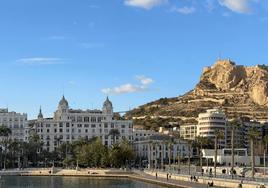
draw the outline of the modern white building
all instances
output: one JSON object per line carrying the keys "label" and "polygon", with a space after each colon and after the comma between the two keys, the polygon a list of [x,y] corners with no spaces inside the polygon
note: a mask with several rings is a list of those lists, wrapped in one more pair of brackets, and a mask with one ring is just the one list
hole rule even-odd
{"label": "modern white building", "polygon": [[9,137],[11,140],[16,141],[14,140],[22,142],[27,140],[28,131],[27,133],[27,114],[25,113],[9,112],[7,108],[1,108],[0,111],[0,126],[5,126],[11,129],[11,134]]}
{"label": "modern white building", "polygon": [[[138,157],[143,160],[147,161],[147,164],[149,168],[156,167],[163,167],[163,165],[168,163],[170,157],[171,162],[174,163],[178,158],[182,159],[188,157],[188,155],[192,156],[192,151],[189,151],[189,146],[187,142],[185,140],[173,139],[172,136],[160,134],[149,136],[142,140],[136,141],[133,143],[133,147],[137,157]],[[172,140],[172,144],[170,144],[171,142],[170,141]],[[171,148],[171,150],[168,149]]]}
{"label": "modern white building", "polygon": [[[251,162],[251,156],[248,155],[247,148],[237,148],[235,149],[234,150],[234,162],[235,166],[250,166]],[[231,162],[232,158],[231,153],[231,149],[230,149],[224,148],[226,149],[222,149],[218,150],[217,159],[217,163],[227,166],[231,166]],[[211,162],[214,162],[215,160],[215,153],[214,149],[203,149],[202,152],[203,155],[202,156]],[[255,161],[256,165],[260,165],[260,158],[259,156],[255,156]]]}
{"label": "modern white building", "polygon": [[227,122],[225,113],[218,109],[209,109],[211,110],[207,110],[207,112],[199,114],[198,118],[197,135],[201,137],[205,137],[213,139],[215,138],[215,131],[217,130],[221,131],[224,135],[224,139],[220,139],[219,142],[219,146],[220,148],[224,148],[226,145],[227,125],[226,127]]}
{"label": "modern white building", "polygon": [[133,126],[132,121],[124,120],[117,120],[114,118],[113,107],[111,101],[107,98],[103,105],[102,110],[90,110],[70,109],[67,101],[64,96],[63,96],[58,105],[58,108],[54,114],[54,118],[44,118],[41,109],[37,118],[34,123],[34,127],[35,131],[39,136],[43,143],[43,149],[50,151],[55,150],[60,144],[65,143],[71,143],[81,138],[90,139],[95,137],[99,137],[104,145],[109,146],[115,142],[122,139],[126,139],[132,141],[133,137]]}

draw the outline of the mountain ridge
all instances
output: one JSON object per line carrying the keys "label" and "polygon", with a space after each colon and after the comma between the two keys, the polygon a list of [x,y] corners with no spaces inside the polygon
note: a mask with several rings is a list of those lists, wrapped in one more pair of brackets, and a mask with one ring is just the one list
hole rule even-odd
{"label": "mountain ridge", "polygon": [[[126,117],[138,120],[149,118],[154,119],[154,118],[167,119],[181,123],[192,122],[196,121],[198,114],[210,108],[221,108],[226,114],[228,118],[243,117],[263,121],[267,120],[268,114],[268,67],[264,65],[249,66],[237,65],[233,61],[229,60],[217,60],[215,64],[208,67],[204,67],[199,81],[193,89],[181,96],[170,98],[163,98],[140,106],[130,111],[126,115]],[[137,121],[138,124],[142,124],[141,121]]]}

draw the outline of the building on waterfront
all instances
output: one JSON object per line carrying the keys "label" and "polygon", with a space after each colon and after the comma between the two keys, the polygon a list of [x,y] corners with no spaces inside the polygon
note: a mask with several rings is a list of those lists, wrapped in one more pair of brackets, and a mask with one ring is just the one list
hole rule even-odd
{"label": "building on waterfront", "polygon": [[224,138],[219,140],[219,148],[224,148],[226,145],[226,137],[227,131],[226,127],[227,121],[225,113],[218,109],[209,109],[211,110],[207,110],[207,112],[199,114],[198,118],[197,135],[201,137],[205,137],[213,139],[215,138],[215,131],[217,130],[222,131],[223,135],[224,133]]}
{"label": "building on waterfront", "polygon": [[[249,166],[251,163],[251,156],[248,155],[248,153],[247,148],[235,148],[234,151],[234,160],[235,166]],[[231,154],[232,152],[230,148],[226,148],[224,149],[220,149],[218,150],[217,159],[217,163],[219,163],[221,165],[227,166],[231,166],[232,156]],[[214,149],[203,149],[202,152],[202,157],[209,161],[209,163],[214,163],[215,159],[215,153]],[[260,158],[259,156],[255,156],[255,161],[256,165],[260,165]]]}
{"label": "building on waterfront", "polygon": [[153,130],[136,129],[133,129],[133,141],[138,141],[143,140],[148,137],[154,135],[159,134],[159,133]]}
{"label": "building on waterfront", "polygon": [[[115,119],[114,115],[112,102],[107,98],[103,104],[102,110],[90,110],[70,109],[68,102],[63,95],[58,105],[58,107],[52,118],[44,118],[42,112],[41,107],[38,115],[38,119],[34,120],[33,127],[34,130],[38,135],[43,143],[43,149],[51,152],[55,150],[60,144],[65,143],[73,143],[71,142],[81,139],[79,138],[90,139],[96,137],[100,138],[103,144],[107,146],[112,145],[114,141],[118,141],[122,139],[126,139],[132,141],[133,137],[133,126],[132,121],[124,120],[119,120]],[[110,131],[115,130],[117,131]]]}
{"label": "building on waterfront", "polygon": [[[146,165],[150,168],[156,167],[158,168],[162,168],[164,164],[168,164],[169,158],[173,164],[178,160],[178,158],[182,159],[188,157],[189,155],[192,156],[192,151],[189,151],[189,146],[186,140],[173,139],[172,136],[161,134],[157,134],[155,135],[149,136],[144,138],[144,139],[138,141],[134,141],[133,146],[136,156],[142,160],[144,166],[144,160]],[[172,145],[171,143],[170,145],[171,141],[172,139]],[[171,148],[171,150],[168,149]]]}
{"label": "building on waterfront", "polygon": [[242,125],[242,122],[240,122],[242,121],[236,122],[240,124],[238,125],[233,128],[231,123],[233,122],[227,122],[227,129],[226,142],[226,146],[227,148],[231,148],[232,144],[232,129],[234,129],[234,147],[237,148],[246,148],[246,146],[244,144],[244,129]]}
{"label": "building on waterfront", "polygon": [[13,111],[9,112],[7,108],[1,108],[0,111],[0,124],[1,126],[5,126],[11,130],[11,134],[9,136],[10,139],[14,141],[21,141],[19,142],[25,141],[29,138],[27,138],[28,133],[27,126],[27,114],[25,113],[18,113]]}
{"label": "building on waterfront", "polygon": [[197,125],[195,124],[182,124],[184,125],[180,125],[180,131],[179,129],[180,137],[186,140],[195,140],[195,139],[197,135]]}

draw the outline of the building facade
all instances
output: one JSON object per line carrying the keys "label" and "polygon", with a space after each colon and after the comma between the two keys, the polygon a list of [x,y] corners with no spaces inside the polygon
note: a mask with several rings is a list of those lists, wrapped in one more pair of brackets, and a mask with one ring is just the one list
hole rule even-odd
{"label": "building facade", "polygon": [[150,168],[161,168],[166,164],[168,164],[169,158],[173,164],[178,160],[178,158],[182,159],[188,157],[189,155],[192,156],[192,151],[189,151],[189,147],[188,143],[184,140],[174,139],[173,140],[172,144],[170,144],[170,140],[172,140],[172,137],[168,135],[158,134],[156,135],[148,136],[142,140],[136,141],[133,144],[133,148],[135,152],[137,157],[138,157],[144,161],[146,161],[146,166]]}
{"label": "building facade", "polygon": [[151,130],[137,129],[133,129],[133,141],[140,141],[145,139],[150,136],[155,135],[160,133],[155,132],[157,131]]}
{"label": "building facade", "polygon": [[193,124],[182,124],[184,125],[180,125],[180,129],[179,134],[180,132],[180,137],[187,140],[195,140],[195,139],[197,135],[197,125]]}
{"label": "building facade", "polygon": [[[43,149],[49,151],[53,151],[63,143],[71,143],[82,138],[86,139],[90,139],[96,137],[100,138],[103,144],[107,146],[111,145],[115,142],[120,140],[125,139],[132,141],[133,137],[133,126],[132,121],[122,120],[117,120],[114,118],[113,107],[111,101],[107,98],[103,105],[102,110],[90,110],[70,109],[67,101],[64,96],[63,96],[58,105],[58,108],[54,114],[54,118],[44,118],[41,109],[37,118],[34,123],[34,129],[43,143]],[[117,131],[110,131],[115,130]]]}
{"label": "building facade", "polygon": [[4,126],[10,129],[11,130],[11,134],[9,136],[10,139],[14,141],[21,141],[19,142],[25,141],[28,139],[27,136],[28,135],[27,128],[27,114],[25,113],[9,112],[7,108],[3,108],[5,109],[0,109],[0,126]]}
{"label": "building facade", "polygon": [[219,140],[219,145],[218,143],[219,148],[224,148],[226,145],[226,141],[227,129],[226,127],[227,121],[225,113],[224,114],[221,110],[215,109],[209,109],[211,110],[207,110],[207,112],[199,114],[198,118],[197,135],[201,137],[205,137],[213,139],[215,139],[215,133],[217,130],[222,132],[224,136],[224,138]]}

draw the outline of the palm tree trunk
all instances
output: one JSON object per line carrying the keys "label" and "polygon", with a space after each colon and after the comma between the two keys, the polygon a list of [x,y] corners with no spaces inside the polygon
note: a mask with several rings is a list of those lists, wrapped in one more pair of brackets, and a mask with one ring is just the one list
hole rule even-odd
{"label": "palm tree trunk", "polygon": [[218,142],[218,138],[216,135],[215,140],[215,147],[214,145],[215,149],[215,153],[214,156],[215,154],[214,159],[214,175],[216,178],[216,174],[217,162],[217,158],[218,146],[217,148]]}
{"label": "palm tree trunk", "polygon": [[251,144],[251,162],[252,174],[252,178],[254,178],[255,172],[255,161],[254,146],[254,140],[252,139],[250,140]]}
{"label": "palm tree trunk", "polygon": [[202,152],[203,146],[201,142],[200,148],[200,152],[199,150],[200,154],[200,163],[201,173],[203,170],[203,156]]}
{"label": "palm tree trunk", "polygon": [[150,170],[151,166],[151,146],[149,143],[148,148],[148,167]]}
{"label": "palm tree trunk", "polygon": [[191,143],[190,142],[189,147],[188,151],[189,149],[188,154],[188,170],[190,176],[191,173],[191,164],[190,160],[191,156]]}
{"label": "palm tree trunk", "polygon": [[171,144],[169,144],[169,171],[171,168]]}
{"label": "palm tree trunk", "polygon": [[231,163],[231,170],[232,180],[233,178],[234,173],[233,175],[234,169],[234,128],[232,128],[231,135],[231,153],[232,151],[231,156],[232,154]]}
{"label": "palm tree trunk", "polygon": [[164,158],[163,160],[164,156],[164,148],[162,144],[161,146],[162,150],[161,155],[161,166],[162,170],[164,166]]}
{"label": "palm tree trunk", "polygon": [[181,155],[180,142],[180,141],[179,139],[178,146],[178,171],[180,174],[181,168],[181,161],[180,163]]}

